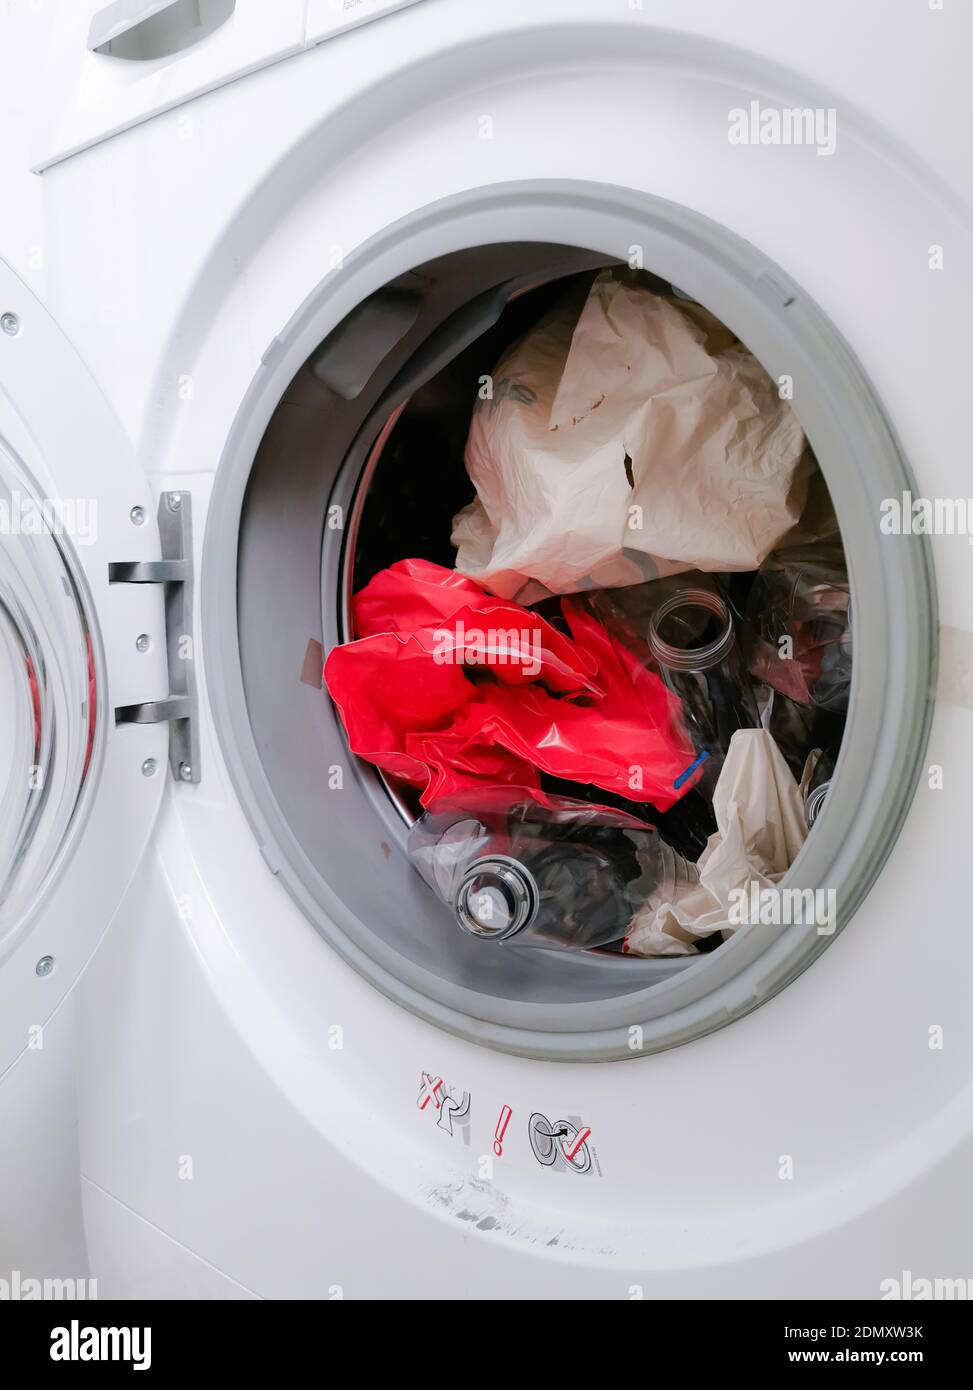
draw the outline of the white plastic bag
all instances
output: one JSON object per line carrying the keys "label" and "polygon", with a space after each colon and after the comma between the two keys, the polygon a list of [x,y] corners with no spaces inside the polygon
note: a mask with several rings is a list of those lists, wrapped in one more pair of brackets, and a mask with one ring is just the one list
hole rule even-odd
{"label": "white plastic bag", "polygon": [[624,947],[626,953],[642,956],[693,954],[697,940],[721,929],[726,933],[734,928],[728,919],[732,891],[741,889],[749,896],[752,881],[762,890],[778,884],[796,858],[807,837],[802,791],[771,735],[765,729],[745,729],[734,732],[714,794],[713,808],[718,828],[698,860],[699,882],[676,902],[650,902],[634,916]]}
{"label": "white plastic bag", "polygon": [[758,361],[707,310],[614,278],[606,271],[595,280],[581,313],[570,302],[541,322],[506,354],[493,373],[493,398],[481,402],[473,416],[465,461],[478,498],[454,518],[453,542],[458,548],[456,567],[502,596],[530,603],[544,596],[596,587],[618,587],[685,570],[730,571],[754,569],[800,518],[812,465],[798,421]]}

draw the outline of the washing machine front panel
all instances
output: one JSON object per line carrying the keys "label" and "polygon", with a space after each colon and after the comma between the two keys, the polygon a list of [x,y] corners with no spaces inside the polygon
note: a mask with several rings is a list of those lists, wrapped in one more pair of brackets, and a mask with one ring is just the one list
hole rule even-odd
{"label": "washing machine front panel", "polygon": [[[661,1294],[673,1272],[735,1267],[765,1255],[772,1270],[814,1244],[821,1271],[839,1267],[861,1297],[876,1294],[883,1255],[858,1243],[849,1258],[841,1234],[917,1184],[950,1154],[969,1152],[966,889],[958,878],[973,726],[967,682],[950,678],[941,690],[915,799],[889,860],[846,932],[789,988],[725,1030],[657,1056],[597,1066],[508,1057],[434,1027],[386,999],[328,947],[275,875],[274,847],[254,836],[224,760],[213,709],[206,703],[203,785],[177,789],[159,829],[160,880],[169,888],[142,962],[165,962],[167,938],[177,940],[203,1016],[239,1042],[221,1085],[243,1096],[251,1076],[269,1077],[293,1126],[293,1164],[224,1106],[215,1113],[174,1007],[128,1027],[133,1057],[92,1104],[89,1172],[112,1193],[239,1278],[250,1258],[219,1218],[220,1159],[235,1158],[243,1189],[262,1192],[261,1221],[284,1232],[270,1286],[285,1285],[288,1251],[306,1257],[307,1209],[319,1210],[322,1250],[330,1227],[360,1231],[361,1211],[344,1207],[348,1191],[394,1193],[403,1217],[396,1230],[413,1245],[431,1221],[454,1232],[456,1249],[493,1247],[466,1287],[496,1293],[490,1259],[520,1268],[520,1293],[541,1269],[648,1271]],[[402,220],[475,187],[554,177],[632,189],[690,208],[759,248],[825,309],[868,373],[924,495],[965,495],[963,342],[971,305],[970,242],[959,163],[948,137],[928,163],[882,106],[830,64],[849,36],[836,6],[803,45],[763,25],[760,5],[746,34],[698,44],[668,30],[584,26],[508,44],[482,27],[467,50],[450,20],[389,62],[380,102],[363,69],[351,74],[321,48],[305,78],[295,65],[277,94],[295,130],[255,130],[246,171],[233,152],[242,112],[225,89],[196,110],[209,145],[175,221],[164,171],[185,188],[187,151],[167,152],[171,131],[144,127],[144,147],[160,160],[159,200],[138,207],[152,264],[169,267],[151,292],[166,328],[133,388],[112,342],[91,340],[168,487],[186,485],[188,457],[211,476],[247,394],[261,373],[291,380],[283,331],[321,282],[322,244],[339,255],[327,272],[342,295],[341,261]],[[842,117],[835,154],[742,147],[726,161],[726,113],[757,98],[794,106],[838,104]],[[969,650],[969,548],[962,537],[931,537],[942,620],[956,636],[955,653]],[[159,1153],[186,1124],[213,1163],[198,1167],[191,1202],[161,1169],[151,1183],[124,1152]],[[123,937],[111,969],[93,979],[90,1008],[103,1033],[140,961]],[[169,1058],[185,1053],[176,1115],[144,1116],[137,1100],[146,1075],[170,1085]],[[83,157],[102,179],[128,167],[133,133]],[[156,395],[190,373],[194,407],[155,415]],[[394,254],[373,267],[373,290],[403,269]],[[322,1254],[313,1266],[316,1293],[339,1281]],[[64,199],[83,199],[81,164],[62,184]],[[904,63],[916,46],[911,31],[889,42]],[[212,477],[196,474],[193,501],[204,509]],[[329,1181],[339,1158],[366,1181]],[[92,1050],[89,1094],[96,1095],[104,1051]],[[550,239],[549,223],[520,224],[519,236]],[[83,318],[84,292],[68,291],[72,322]],[[931,246],[947,246],[946,273],[931,268]],[[287,1218],[294,1190],[302,1182],[300,1221]],[[720,312],[717,285],[695,287]],[[491,115],[493,140],[480,137],[482,115]],[[186,238],[187,207],[200,235]],[[342,98],[322,112],[323,90]],[[348,290],[343,314],[362,298]]]}
{"label": "washing machine front panel", "polygon": [[[408,1172],[417,1201],[450,1220],[556,1254],[561,1242],[593,1259],[597,1250],[623,1248],[643,1259],[702,1261],[807,1238],[816,1227],[839,1222],[915,1176],[916,1150],[907,1137],[918,1113],[925,1118],[930,1149],[956,1141],[958,1112],[949,1099],[966,1085],[954,1061],[930,1076],[929,1030],[917,997],[902,1011],[901,989],[890,986],[911,940],[909,908],[900,894],[921,832],[924,842],[944,834],[957,805],[936,792],[922,800],[920,820],[900,843],[888,869],[844,936],[802,979],[748,1020],[680,1051],[610,1069],[550,1069],[484,1057],[383,1013],[402,1045],[391,1048],[384,1024],[376,1028],[372,1056],[358,1075],[373,1105],[402,1121],[402,1134],[368,1155],[389,1182]],[[793,254],[785,262],[822,288],[846,335],[866,344],[868,371],[882,377],[889,412],[909,433],[919,477],[927,476],[928,453],[894,381],[906,361],[872,341],[871,326],[851,311],[868,298],[862,285],[836,284],[809,247],[799,271]],[[910,1097],[900,1126],[889,1109],[877,1119],[861,1110],[861,1095],[876,1079],[892,1075]],[[861,981],[866,975],[897,1002],[895,1008],[861,1007]],[[918,268],[910,284],[916,321],[934,321],[940,305],[927,306]],[[939,721],[939,740],[957,736],[967,714],[950,708]],[[846,1142],[841,1151],[821,1140],[837,1108]],[[579,1142],[592,1153],[590,1170],[574,1173],[568,1152]],[[804,1164],[812,1195],[794,1201],[791,1174]],[[327,1015],[329,1027],[360,1015],[334,999]],[[716,1158],[700,1137],[714,1132],[726,1137]],[[428,1146],[421,1167],[407,1157],[419,1142]],[[879,1152],[891,1155],[879,1176],[872,1168]],[[551,233],[522,219],[519,232]],[[411,1069],[405,1062],[408,1035],[416,1048]],[[340,1063],[343,1075],[357,1064],[346,1053]],[[956,1026],[959,996],[946,1005]],[[509,1131],[496,1139],[509,1108]],[[581,1147],[572,1156],[586,1164]]]}
{"label": "washing machine front panel", "polygon": [[160,592],[109,584],[109,565],[118,560],[153,559],[159,543],[145,478],[138,469],[131,445],[82,362],[35,295],[0,261],[0,625],[0,698],[5,730],[0,798],[0,1073],[27,1047],[43,1047],[43,1025],[83,968],[114,913],[147,841],[159,804],[166,768],[166,725],[115,728],[115,708],[166,695],[165,625]]}

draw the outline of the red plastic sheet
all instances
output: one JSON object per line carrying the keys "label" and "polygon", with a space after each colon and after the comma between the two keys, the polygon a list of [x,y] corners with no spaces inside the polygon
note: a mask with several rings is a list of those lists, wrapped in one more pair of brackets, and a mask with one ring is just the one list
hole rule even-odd
{"label": "red plastic sheet", "polygon": [[467,577],[422,560],[405,560],[378,574],[352,601],[357,640],[333,650],[325,663],[324,680],[344,722],[352,752],[420,789],[424,807],[487,784],[538,788],[541,774],[594,785],[665,811],[699,779],[697,773],[676,789],[674,783],[693,761],[695,753],[683,726],[679,703],[658,676],[611,637],[578,596],[563,600],[562,612],[570,637],[532,611],[489,594]]}

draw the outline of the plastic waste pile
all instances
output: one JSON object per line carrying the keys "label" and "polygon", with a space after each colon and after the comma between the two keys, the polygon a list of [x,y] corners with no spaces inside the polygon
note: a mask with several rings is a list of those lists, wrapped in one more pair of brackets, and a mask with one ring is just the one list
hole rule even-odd
{"label": "plastic waste pile", "polygon": [[374,575],[351,600],[354,639],[330,651],[323,676],[354,752],[412,798],[416,817],[407,846],[412,863],[467,936],[493,945],[613,950],[632,956],[684,955],[714,947],[739,926],[728,909],[735,893],[780,884],[827,804],[853,683],[851,599],[844,555],[826,488],[795,416],[757,360],[701,306],[647,289],[635,276],[605,271],[594,280],[583,303],[571,295],[505,353],[493,372],[494,392],[474,409],[464,461],[477,496],[454,519],[455,570],[418,557],[400,561]]}
{"label": "plastic waste pile", "polygon": [[517,945],[585,949],[608,946],[620,940],[638,912],[649,902],[661,907],[683,897],[698,885],[698,870],[662,840],[656,830],[624,812],[589,806],[566,798],[545,796],[493,801],[489,794],[466,806],[459,801],[425,814],[413,828],[408,846],[414,863],[429,885],[454,908],[459,926],[473,937],[499,942],[516,940]]}

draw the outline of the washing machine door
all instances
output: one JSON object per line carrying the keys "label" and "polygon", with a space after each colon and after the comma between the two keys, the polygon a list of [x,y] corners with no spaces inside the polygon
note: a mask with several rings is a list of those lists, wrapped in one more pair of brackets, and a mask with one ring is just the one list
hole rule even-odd
{"label": "washing machine door", "polygon": [[149,489],[124,430],[81,359],[30,289],[0,260],[0,1078],[25,1049],[43,1047],[44,1025],[71,989],[132,882],[156,818],[167,776],[168,725],[133,721],[126,709],[151,721],[153,707],[169,695],[163,584],[124,582],[125,566],[141,561],[143,578],[162,554]]}

